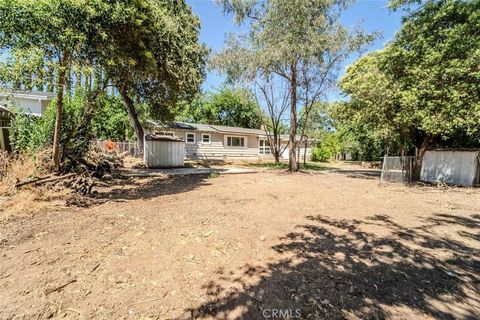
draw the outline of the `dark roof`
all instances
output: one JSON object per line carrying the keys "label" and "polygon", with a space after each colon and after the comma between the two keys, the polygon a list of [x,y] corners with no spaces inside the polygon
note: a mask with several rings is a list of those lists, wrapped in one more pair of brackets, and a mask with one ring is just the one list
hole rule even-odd
{"label": "dark roof", "polygon": [[240,134],[262,135],[266,135],[265,131],[261,129],[256,129],[236,127],[216,125],[201,124],[180,122],[174,121],[170,127],[172,128],[179,129],[194,130],[212,132]]}
{"label": "dark roof", "polygon": [[145,135],[145,140],[150,141],[171,141],[182,142],[183,140],[183,139],[176,137],[165,136],[149,135]]}
{"label": "dark roof", "polygon": [[11,114],[12,114],[11,111],[10,111],[5,107],[0,105],[0,118],[6,119],[4,118],[10,118]]}
{"label": "dark roof", "polygon": [[[167,125],[158,123],[150,119],[150,121],[153,125],[166,128],[176,129],[191,130],[195,130],[207,132],[230,133],[230,134],[245,135],[245,134],[266,137],[266,132],[262,129],[256,129],[236,127],[229,126],[213,125],[204,124],[190,123],[175,121]],[[281,135],[280,136],[282,140],[289,140],[289,134]],[[297,139],[300,140],[300,136],[297,135]]]}
{"label": "dark roof", "polygon": [[240,128],[242,127],[221,126],[217,125],[211,125],[211,127],[220,132],[227,133],[251,134],[258,135],[266,135],[265,131],[262,129]]}

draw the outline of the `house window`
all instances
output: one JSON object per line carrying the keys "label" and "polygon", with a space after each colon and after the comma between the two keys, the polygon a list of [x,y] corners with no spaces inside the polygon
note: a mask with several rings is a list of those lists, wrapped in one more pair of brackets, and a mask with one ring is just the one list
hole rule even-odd
{"label": "house window", "polygon": [[260,139],[259,142],[259,154],[264,155],[271,154],[270,144],[271,143],[267,140]]}
{"label": "house window", "polygon": [[240,137],[228,136],[227,139],[227,146],[232,147],[245,147],[245,139],[244,137]]}
{"label": "house window", "polygon": [[191,144],[195,143],[195,134],[193,133],[186,133],[186,143],[190,143]]}
{"label": "house window", "polygon": [[202,133],[202,143],[208,144],[211,143],[211,135],[209,134],[204,133],[203,135]]}
{"label": "house window", "polygon": [[164,131],[155,131],[155,135],[162,136],[169,136],[173,137],[174,136],[174,132]]}

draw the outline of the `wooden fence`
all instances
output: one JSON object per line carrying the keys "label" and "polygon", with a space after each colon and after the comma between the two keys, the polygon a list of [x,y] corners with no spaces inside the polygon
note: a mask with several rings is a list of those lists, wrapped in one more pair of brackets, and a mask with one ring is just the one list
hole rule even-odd
{"label": "wooden fence", "polygon": [[127,152],[131,155],[135,157],[141,157],[141,154],[135,141],[130,142],[120,141],[112,141],[94,140],[90,142],[91,146],[97,148],[106,154],[115,153],[119,154]]}

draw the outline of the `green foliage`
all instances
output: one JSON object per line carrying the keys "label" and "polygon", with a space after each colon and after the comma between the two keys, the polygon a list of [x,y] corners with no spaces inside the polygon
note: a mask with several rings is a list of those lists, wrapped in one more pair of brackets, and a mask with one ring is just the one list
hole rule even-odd
{"label": "green foliage", "polygon": [[[26,152],[32,155],[44,148],[51,148],[53,139],[55,119],[55,105],[56,101],[54,99],[43,116],[39,117],[28,114],[17,112],[11,124],[11,141],[14,151],[19,152]],[[72,98],[65,100],[63,117],[62,118],[62,128],[60,142],[61,146],[68,146],[71,142],[77,128],[80,122],[83,111],[83,96],[77,95]]]}
{"label": "green foliage", "polygon": [[319,145],[312,150],[311,160],[315,162],[327,162],[336,156],[336,155],[340,150],[340,144],[337,133],[329,133]]}
{"label": "green foliage", "polygon": [[126,111],[125,106],[121,98],[117,96],[111,96],[103,95],[97,100],[94,115],[91,121],[91,126],[92,136],[98,139],[107,140],[117,140],[121,141],[133,139],[134,134],[127,111]]}
{"label": "green foliage", "polygon": [[[104,126],[94,121],[94,132],[100,136],[130,136],[123,124],[123,108],[118,115],[113,110],[118,109],[117,100],[94,101],[98,98],[102,99],[107,81],[116,86],[129,103],[129,109],[138,109],[131,112],[138,135],[142,134],[134,115],[142,112],[148,104],[150,114],[160,118],[171,118],[173,107],[178,99],[188,99],[197,92],[205,74],[205,61],[208,50],[198,40],[200,22],[184,1],[141,0],[137,1],[109,0],[0,0],[0,51],[8,56],[0,68],[0,83],[29,89],[35,86],[30,79],[38,80],[37,88],[45,83],[48,78],[48,89],[57,88],[57,92],[71,87],[70,70],[82,71],[87,78],[83,84],[85,94],[83,122],[68,124],[69,110],[65,111],[63,123],[69,128],[82,125],[84,129],[68,131],[80,133],[76,138],[84,140],[83,146],[87,142],[89,121],[94,113],[91,106],[104,105],[96,119],[107,114],[108,121]],[[92,87],[89,76],[93,71],[96,80]],[[63,84],[61,73],[67,71],[67,79]],[[100,86],[100,78],[105,84]]]}
{"label": "green foliage", "polygon": [[251,95],[247,90],[235,89],[225,87],[218,92],[200,95],[190,103],[183,102],[178,105],[179,113],[176,120],[198,123],[222,125],[249,128],[260,128],[262,121],[260,109]]}
{"label": "green foliage", "polygon": [[443,1],[426,1],[421,8],[405,18],[405,22],[393,42],[387,45],[385,49],[365,56],[350,66],[340,83],[342,90],[349,95],[350,101],[340,106],[337,111],[338,118],[346,127],[357,128],[368,132],[367,136],[375,141],[382,141],[391,151],[410,150],[415,146],[423,149],[431,142],[439,139],[447,141],[456,136],[477,136],[480,125],[480,1]]}

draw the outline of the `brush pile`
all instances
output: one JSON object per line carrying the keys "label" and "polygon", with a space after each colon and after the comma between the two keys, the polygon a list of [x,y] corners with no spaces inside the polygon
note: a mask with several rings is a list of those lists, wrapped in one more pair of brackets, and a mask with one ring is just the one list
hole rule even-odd
{"label": "brush pile", "polygon": [[87,196],[94,194],[95,183],[101,185],[108,175],[113,176],[116,170],[123,166],[123,160],[115,154],[105,155],[95,150],[91,150],[79,160],[65,159],[60,172],[55,172],[51,166],[51,150],[45,150],[34,155],[20,154],[13,157],[4,152],[0,152],[0,222],[11,217],[16,217],[46,210],[54,210],[73,205],[86,205],[95,199]]}
{"label": "brush pile", "polygon": [[90,150],[85,156],[80,159],[68,159],[63,166],[63,170],[59,173],[53,173],[50,163],[50,154],[49,149],[36,154],[35,156],[19,155],[13,158],[4,153],[0,153],[0,195],[11,195],[21,190],[38,188],[46,185],[50,190],[69,189],[74,192],[83,195],[87,195],[91,194],[96,180],[101,179],[107,174],[111,173],[124,165],[121,158],[115,155],[105,155],[95,150]]}

